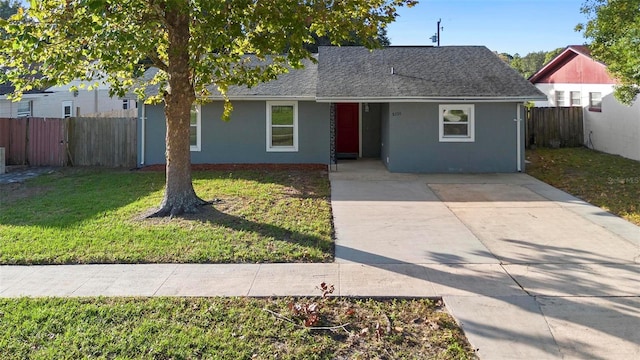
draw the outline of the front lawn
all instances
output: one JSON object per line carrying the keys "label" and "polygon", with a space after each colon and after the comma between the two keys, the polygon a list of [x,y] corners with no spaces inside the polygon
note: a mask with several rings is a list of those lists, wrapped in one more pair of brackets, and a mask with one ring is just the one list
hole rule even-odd
{"label": "front lawn", "polygon": [[539,149],[527,151],[527,159],[532,162],[527,167],[527,173],[539,179],[586,201],[598,206],[635,224],[640,226],[640,162],[613,155],[582,148],[563,148],[561,149]]}
{"label": "front lawn", "polygon": [[[86,358],[217,359],[467,359],[476,357],[462,332],[455,322],[444,310],[440,301],[436,302],[425,299],[381,301],[332,298],[301,299],[289,298],[266,299],[236,298],[23,298],[19,299],[0,299],[0,359],[82,359]],[[320,329],[311,329],[303,324],[310,317],[294,310],[299,307],[310,308],[317,305],[317,319],[307,325]]]}
{"label": "front lawn", "polygon": [[143,219],[142,215],[150,209],[159,206],[163,193],[164,173],[66,168],[52,174],[39,177],[22,184],[0,185],[0,264],[134,263],[228,263],[259,262],[331,262],[333,248],[328,175],[323,171],[242,170],[194,172],[193,181],[196,192],[204,200],[221,199],[220,203],[205,207],[200,214],[175,218]]}

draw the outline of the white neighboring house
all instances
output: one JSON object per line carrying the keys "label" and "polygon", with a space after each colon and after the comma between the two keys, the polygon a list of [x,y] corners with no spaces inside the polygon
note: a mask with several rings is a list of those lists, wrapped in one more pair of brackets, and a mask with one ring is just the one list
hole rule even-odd
{"label": "white neighboring house", "polygon": [[547,95],[548,101],[536,101],[534,106],[541,107],[566,106],[579,106],[583,108],[584,130],[585,145],[596,150],[622,156],[640,161],[640,101],[635,101],[632,106],[626,106],[615,99],[613,93],[617,81],[608,74],[606,65],[593,59],[588,48],[584,46],[573,45],[568,47],[536,73],[528,79],[540,90]]}
{"label": "white neighboring house", "polygon": [[109,86],[101,85],[92,90],[80,89],[74,92],[70,91],[71,86],[80,86],[81,81],[74,81],[66,85],[51,87],[42,91],[34,91],[23,95],[21,102],[13,102],[7,99],[6,95],[12,91],[11,86],[0,86],[0,117],[5,118],[28,117],[45,117],[56,118],[96,116],[103,114],[112,114],[118,116],[136,116],[136,99],[126,99],[109,96]]}

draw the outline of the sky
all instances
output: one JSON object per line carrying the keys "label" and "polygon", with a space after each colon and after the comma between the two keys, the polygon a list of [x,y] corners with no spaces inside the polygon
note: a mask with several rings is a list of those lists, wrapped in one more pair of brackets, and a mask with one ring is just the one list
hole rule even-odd
{"label": "sky", "polygon": [[433,45],[431,38],[436,32],[438,19],[441,19],[441,46],[454,45],[483,45],[494,51],[513,55],[517,53],[522,56],[534,51],[548,51],[561,47],[583,44],[588,41],[574,29],[577,24],[586,22],[587,17],[579,11],[585,0],[419,0],[419,4],[411,8],[402,8],[398,11],[399,17],[388,28],[388,34],[392,45]]}

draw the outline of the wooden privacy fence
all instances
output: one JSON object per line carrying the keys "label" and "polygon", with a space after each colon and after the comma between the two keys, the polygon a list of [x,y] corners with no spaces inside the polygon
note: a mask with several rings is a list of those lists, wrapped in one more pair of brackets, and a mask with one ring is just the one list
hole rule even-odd
{"label": "wooden privacy fence", "polygon": [[137,127],[135,118],[72,118],[69,122],[68,130],[69,140],[70,161],[72,165],[116,167],[135,167],[137,160]]}
{"label": "wooden privacy fence", "polygon": [[4,118],[0,120],[0,147],[5,147],[6,164],[27,164],[35,166],[64,166],[67,160],[66,147],[66,123],[65,119],[48,118],[26,118],[8,119]]}
{"label": "wooden privacy fence", "polygon": [[583,121],[583,109],[580,107],[536,107],[527,109],[526,118],[526,147],[548,147],[552,148],[565,147],[578,147],[583,146],[584,142]]}
{"label": "wooden privacy fence", "polygon": [[0,118],[0,146],[5,148],[6,163],[10,165],[55,166],[75,165],[80,166],[135,167],[137,159],[137,130],[135,118],[72,118],[62,119],[40,118],[22,118],[12,119]]}

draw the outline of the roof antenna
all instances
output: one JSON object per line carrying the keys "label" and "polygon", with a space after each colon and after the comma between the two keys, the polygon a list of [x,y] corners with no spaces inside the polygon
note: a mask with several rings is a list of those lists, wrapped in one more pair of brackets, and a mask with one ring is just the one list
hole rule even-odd
{"label": "roof antenna", "polygon": [[433,43],[436,43],[437,41],[437,46],[440,47],[440,33],[442,29],[443,31],[443,27],[441,27],[441,20],[440,18],[437,22],[437,33],[432,36],[431,39]]}

